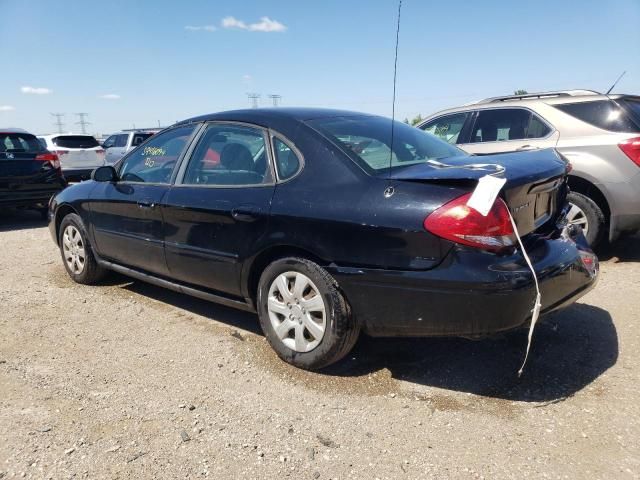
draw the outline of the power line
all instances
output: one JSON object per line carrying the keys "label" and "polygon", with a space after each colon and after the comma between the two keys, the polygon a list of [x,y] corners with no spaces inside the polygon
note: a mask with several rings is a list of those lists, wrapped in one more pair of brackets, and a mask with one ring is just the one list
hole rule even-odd
{"label": "power line", "polygon": [[274,107],[278,107],[281,99],[283,97],[280,95],[275,94],[271,94],[267,96],[272,99],[272,102]]}
{"label": "power line", "polygon": [[257,107],[258,109],[258,100],[260,99],[261,95],[257,93],[247,93],[247,96],[250,102],[252,108],[256,109]]}
{"label": "power line", "polygon": [[88,113],[82,112],[78,113],[75,114],[79,117],[79,121],[74,124],[80,125],[81,131],[83,134],[87,134],[86,127],[86,126],[92,124],[85,119],[88,115]]}
{"label": "power line", "polygon": [[51,113],[52,116],[56,117],[56,121],[54,123],[58,130],[58,133],[61,134],[63,133],[63,129],[64,123],[62,122],[62,118],[63,118],[65,114],[63,113]]}

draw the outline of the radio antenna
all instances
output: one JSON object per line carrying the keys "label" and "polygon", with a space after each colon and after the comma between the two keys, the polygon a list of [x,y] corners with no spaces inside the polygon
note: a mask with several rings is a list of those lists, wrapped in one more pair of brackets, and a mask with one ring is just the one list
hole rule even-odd
{"label": "radio antenna", "polygon": [[[398,55],[399,35],[401,14],[402,0],[399,0],[398,9],[397,20],[396,39],[395,46],[394,67],[393,86],[392,109],[391,138],[389,159],[388,182],[389,184],[391,180],[392,157],[393,155],[394,135],[395,111],[396,95],[397,65]],[[389,185],[385,191],[385,196],[390,197],[393,193],[393,189]]]}
{"label": "radio antenna", "polygon": [[609,95],[613,89],[624,75],[626,74],[626,71],[623,71],[622,73],[616,80],[606,93],[605,95]]}

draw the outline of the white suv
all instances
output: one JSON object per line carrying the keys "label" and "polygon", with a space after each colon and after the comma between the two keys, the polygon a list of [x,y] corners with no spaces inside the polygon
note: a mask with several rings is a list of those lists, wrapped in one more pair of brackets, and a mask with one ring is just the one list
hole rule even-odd
{"label": "white suv", "polygon": [[105,163],[105,151],[93,136],[84,134],[55,134],[37,137],[40,141],[49,151],[58,155],[64,177],[68,180],[72,181],[85,180],[89,178],[92,171]]}
{"label": "white suv", "polygon": [[571,162],[573,169],[569,176],[571,210],[568,217],[572,223],[581,225],[587,239],[593,247],[605,239],[614,240],[622,232],[640,230],[640,97],[627,95],[604,95],[588,90],[561,91],[491,98],[431,115],[417,126],[472,154],[481,155],[545,148],[554,148]]}
{"label": "white suv", "polygon": [[110,165],[114,164],[127,153],[141,144],[159,130],[132,130],[130,131],[122,131],[111,135],[101,144],[106,151],[105,164]]}

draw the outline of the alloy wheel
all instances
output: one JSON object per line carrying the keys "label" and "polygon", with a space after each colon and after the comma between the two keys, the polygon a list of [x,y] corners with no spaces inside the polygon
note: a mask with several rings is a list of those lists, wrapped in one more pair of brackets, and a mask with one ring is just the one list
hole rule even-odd
{"label": "alloy wheel", "polygon": [[577,225],[581,227],[584,235],[586,236],[588,232],[588,220],[586,215],[584,211],[576,205],[570,202],[570,208],[567,214],[567,219],[568,223],[573,225]]}
{"label": "alloy wheel", "polygon": [[267,307],[270,321],[277,336],[284,345],[297,352],[309,352],[318,346],[324,336],[327,324],[325,303],[316,285],[304,274],[297,272],[289,271],[278,275],[273,281],[269,290]]}
{"label": "alloy wheel", "polygon": [[77,227],[73,225],[68,225],[63,232],[62,244],[64,259],[70,271],[77,275],[82,273],[85,267],[86,253],[82,237]]}

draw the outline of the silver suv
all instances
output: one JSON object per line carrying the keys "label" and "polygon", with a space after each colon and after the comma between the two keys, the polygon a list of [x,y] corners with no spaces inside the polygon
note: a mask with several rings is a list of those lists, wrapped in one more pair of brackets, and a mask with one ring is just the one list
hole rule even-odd
{"label": "silver suv", "polygon": [[125,130],[111,135],[103,142],[102,146],[106,151],[105,164],[110,165],[114,164],[127,153],[142,143],[160,130],[154,129],[150,130],[146,130]]}
{"label": "silver suv", "polygon": [[554,147],[570,161],[573,167],[569,177],[571,210],[569,216],[571,222],[582,226],[588,241],[594,246],[606,238],[612,241],[625,231],[640,230],[640,96],[604,95],[590,90],[569,90],[563,91],[489,98],[475,103],[439,112],[428,117],[418,127],[458,146],[469,153],[480,155]]}

